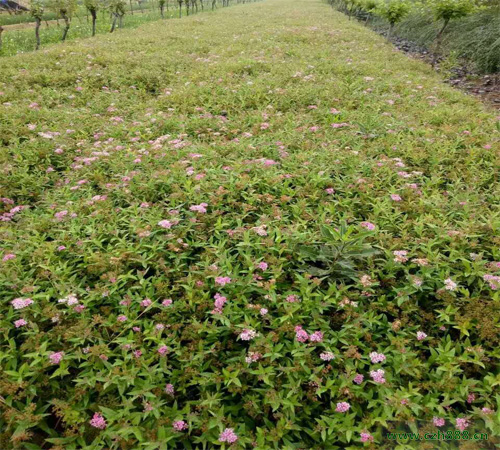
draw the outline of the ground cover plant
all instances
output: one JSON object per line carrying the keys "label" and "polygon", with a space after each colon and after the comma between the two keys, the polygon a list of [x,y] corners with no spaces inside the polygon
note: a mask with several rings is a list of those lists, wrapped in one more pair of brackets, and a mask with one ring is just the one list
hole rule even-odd
{"label": "ground cover plant", "polygon": [[[268,0],[171,21],[146,24],[133,33],[109,34],[43,48],[39,52],[3,58],[0,74],[1,216],[0,255],[0,448],[52,449],[277,448],[396,448],[386,435],[390,431],[446,432],[465,437],[488,432],[488,441],[463,441],[464,448],[491,448],[499,443],[499,299],[500,271],[498,187],[499,118],[474,99],[443,84],[431,67],[407,58],[375,33],[319,1]],[[440,442],[439,448],[456,448],[456,441]]]}

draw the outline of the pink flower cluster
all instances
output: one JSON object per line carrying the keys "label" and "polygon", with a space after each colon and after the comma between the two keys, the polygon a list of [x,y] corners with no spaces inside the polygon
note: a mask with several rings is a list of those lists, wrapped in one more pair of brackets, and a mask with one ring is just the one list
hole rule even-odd
{"label": "pink flower cluster", "polygon": [[353,380],[354,383],[359,385],[363,382],[364,378],[365,377],[361,374],[356,374],[356,375]]}
{"label": "pink flower cluster", "polygon": [[366,432],[362,432],[361,434],[360,432],[360,441],[363,442],[371,442],[375,439],[374,438],[370,433]]}
{"label": "pink flower cluster", "polygon": [[249,341],[256,337],[257,335],[257,333],[253,330],[249,329],[245,329],[240,333],[239,337],[240,339],[245,341]]}
{"label": "pink flower cluster", "polygon": [[424,340],[427,336],[427,334],[421,331],[418,331],[416,335],[418,341],[420,341]]}
{"label": "pink flower cluster", "polygon": [[173,426],[174,430],[179,431],[187,430],[188,426],[185,421],[181,420],[177,421],[175,421],[173,422]]}
{"label": "pink flower cluster", "polygon": [[487,274],[483,276],[484,281],[488,282],[490,287],[492,290],[496,290],[500,289],[500,276],[490,275],[491,274]]}
{"label": "pink flower cluster", "polygon": [[385,373],[386,372],[382,369],[377,369],[379,370],[372,371],[371,370],[370,375],[375,383],[382,384],[384,384],[386,381],[384,377]]}
{"label": "pink flower cluster", "polygon": [[445,419],[437,417],[433,417],[433,424],[437,427],[441,427],[445,425]]}
{"label": "pink flower cluster", "polygon": [[350,404],[346,402],[340,402],[336,404],[336,408],[335,411],[343,413],[348,411],[350,408]]}
{"label": "pink flower cluster", "polygon": [[51,363],[54,364],[59,364],[63,358],[64,353],[62,352],[55,352],[51,354],[50,353],[49,358]]}
{"label": "pink flower cluster", "polygon": [[322,359],[324,361],[330,361],[334,359],[335,359],[335,355],[331,352],[324,352],[320,354],[320,359]]}
{"label": "pink flower cluster", "polygon": [[245,357],[245,359],[246,363],[250,363],[255,362],[261,359],[262,358],[262,354],[257,352],[249,352],[247,357]]}
{"label": "pink flower cluster", "polygon": [[456,421],[456,428],[461,431],[464,431],[469,425],[470,424],[468,419],[464,418],[457,418]]}
{"label": "pink flower cluster", "polygon": [[307,332],[299,325],[295,327],[296,339],[299,342],[306,342],[309,340],[309,336]]}
{"label": "pink flower cluster", "polygon": [[202,203],[198,205],[194,205],[189,208],[192,211],[202,213],[202,214],[207,212],[206,206],[207,208],[208,204],[206,203]]}
{"label": "pink flower cluster", "polygon": [[210,312],[213,314],[222,314],[222,310],[224,306],[227,301],[227,298],[218,293],[213,297],[215,298],[214,305],[214,309]]}
{"label": "pink flower cluster", "polygon": [[408,260],[407,256],[408,252],[403,250],[399,250],[397,251],[393,251],[393,255],[395,256],[394,260],[395,262],[404,263],[408,261]]}
{"label": "pink flower cluster", "polygon": [[217,285],[224,286],[227,284],[231,283],[231,278],[229,277],[216,277],[215,280],[215,282]]}
{"label": "pink flower cluster", "polygon": [[34,303],[32,299],[28,298],[25,299],[21,298],[17,298],[13,300],[12,299],[11,303],[15,310],[16,309],[22,309]]}
{"label": "pink flower cluster", "polygon": [[93,417],[90,421],[90,425],[96,428],[101,429],[105,429],[107,425],[106,421],[102,415],[96,412]]}
{"label": "pink flower cluster", "polygon": [[226,442],[230,444],[234,443],[238,440],[238,436],[237,436],[232,428],[227,428],[220,434],[219,438],[219,442]]}
{"label": "pink flower cluster", "polygon": [[373,223],[369,222],[361,222],[360,226],[361,225],[364,229],[365,228],[370,231],[371,231],[375,230],[376,226]]}
{"label": "pink flower cluster", "polygon": [[169,348],[165,345],[163,345],[158,348],[158,352],[161,356],[165,356],[169,351]]}
{"label": "pink flower cluster", "polygon": [[383,353],[371,352],[369,355],[370,358],[372,363],[380,363],[385,361],[386,360],[386,356]]}
{"label": "pink flower cluster", "polygon": [[19,319],[14,322],[15,327],[17,328],[27,325],[27,321],[23,319]]}

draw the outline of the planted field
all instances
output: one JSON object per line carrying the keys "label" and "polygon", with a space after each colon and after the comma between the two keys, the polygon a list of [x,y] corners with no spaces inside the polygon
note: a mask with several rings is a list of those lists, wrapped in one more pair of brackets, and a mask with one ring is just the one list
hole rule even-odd
{"label": "planted field", "polygon": [[[500,137],[499,117],[475,100],[443,84],[431,67],[407,58],[373,32],[321,2],[310,0],[267,0],[176,20],[158,21],[127,32],[46,47],[35,53],[0,59],[1,222],[0,247],[0,448],[52,449],[311,448],[397,448],[388,432],[457,433],[472,448],[492,448],[500,443],[499,345],[500,283],[498,156]],[[439,448],[455,448],[457,441],[439,442]],[[487,434],[488,440],[473,439],[476,433]]]}

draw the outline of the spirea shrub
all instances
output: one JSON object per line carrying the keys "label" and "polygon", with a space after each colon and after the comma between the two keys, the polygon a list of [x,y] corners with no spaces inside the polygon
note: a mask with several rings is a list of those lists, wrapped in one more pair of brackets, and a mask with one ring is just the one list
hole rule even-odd
{"label": "spirea shrub", "polygon": [[[325,4],[291,4],[283,17],[305,24],[276,27],[273,1],[220,14],[221,27],[191,19],[145,28],[133,39],[142,51],[131,52],[126,34],[112,38],[54,48],[43,54],[10,58],[1,100],[8,113],[0,135],[9,153],[2,166],[8,180],[0,200],[1,239],[0,262],[0,447],[35,449],[296,448],[388,447],[387,431],[463,430],[498,435],[500,257],[496,225],[495,148],[498,142],[493,115],[438,81],[431,71],[380,44],[383,40],[345,18],[338,23],[347,40],[337,42]],[[195,26],[211,43],[210,52],[191,36]],[[243,30],[260,41],[232,39]],[[290,54],[275,64],[278,44]],[[330,51],[332,60],[319,56]]]}

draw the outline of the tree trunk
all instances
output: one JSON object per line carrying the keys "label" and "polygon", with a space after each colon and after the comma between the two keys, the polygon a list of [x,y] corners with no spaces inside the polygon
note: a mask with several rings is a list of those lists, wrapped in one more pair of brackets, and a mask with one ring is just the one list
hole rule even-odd
{"label": "tree trunk", "polygon": [[39,31],[41,23],[41,19],[38,17],[36,17],[35,20],[35,28],[36,46],[36,50],[38,50],[40,46],[40,36]]}
{"label": "tree trunk", "polygon": [[96,10],[92,10],[90,11],[92,18],[92,36],[95,36],[96,30],[96,26],[97,12]]}
{"label": "tree trunk", "polygon": [[182,16],[182,1],[180,1],[178,2],[179,6],[179,18],[183,17]]}
{"label": "tree trunk", "polygon": [[62,17],[65,23],[65,27],[63,31],[62,40],[63,41],[65,41],[68,32],[70,27],[70,22],[69,17],[68,17],[66,12],[61,12]]}
{"label": "tree trunk", "polygon": [[133,11],[132,0],[129,0],[131,13],[133,16]]}
{"label": "tree trunk", "polygon": [[160,5],[160,11],[162,19],[164,18],[164,5],[162,2]]}
{"label": "tree trunk", "polygon": [[116,22],[118,17],[116,13],[111,14],[113,15],[112,27],[111,28],[110,33],[113,33],[115,29],[116,25]]}
{"label": "tree trunk", "polygon": [[119,14],[119,28],[122,29],[123,27],[123,14]]}
{"label": "tree trunk", "polygon": [[4,30],[4,29],[1,25],[0,28],[0,51],[2,48],[2,34]]}
{"label": "tree trunk", "polygon": [[390,39],[392,36],[394,25],[394,23],[390,23],[390,27],[388,33],[387,39]]}
{"label": "tree trunk", "polygon": [[436,36],[436,45],[435,52],[433,56],[432,64],[433,68],[436,65],[442,43],[442,38],[443,34],[449,23],[450,19],[446,19],[444,22],[443,26]]}

